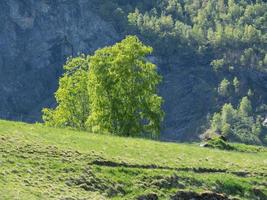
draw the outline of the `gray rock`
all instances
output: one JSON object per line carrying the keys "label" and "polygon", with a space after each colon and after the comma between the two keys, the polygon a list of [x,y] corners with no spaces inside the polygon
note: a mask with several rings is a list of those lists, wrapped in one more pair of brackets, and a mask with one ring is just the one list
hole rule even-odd
{"label": "gray rock", "polygon": [[92,12],[90,1],[80,0],[55,0],[41,1],[29,0],[25,1],[17,0],[2,0],[0,3],[0,100],[0,118],[20,120],[33,122],[40,119],[41,108],[54,105],[53,94],[57,87],[58,79],[62,72],[62,66],[67,57],[76,55],[79,53],[88,53],[92,52],[96,49],[112,43],[118,39],[118,35],[110,24],[102,20],[96,13]]}

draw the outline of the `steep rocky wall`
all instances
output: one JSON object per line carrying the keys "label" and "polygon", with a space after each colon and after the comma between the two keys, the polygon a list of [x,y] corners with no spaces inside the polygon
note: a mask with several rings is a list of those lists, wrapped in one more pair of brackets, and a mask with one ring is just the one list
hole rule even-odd
{"label": "steep rocky wall", "polygon": [[45,106],[50,106],[53,101],[53,94],[57,86],[57,80],[62,71],[62,65],[68,56],[91,52],[96,49],[112,43],[118,39],[118,35],[110,24],[102,20],[96,13],[92,12],[90,1],[86,0],[0,0],[0,106],[0,117],[5,118],[19,120],[34,121],[39,118],[41,108]]}

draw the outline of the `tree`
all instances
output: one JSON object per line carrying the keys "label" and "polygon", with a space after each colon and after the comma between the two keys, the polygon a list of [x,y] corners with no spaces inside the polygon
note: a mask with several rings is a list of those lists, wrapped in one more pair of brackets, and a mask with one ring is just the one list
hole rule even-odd
{"label": "tree", "polygon": [[250,100],[249,101],[248,97],[243,97],[240,103],[239,110],[239,111],[242,117],[243,116],[250,116],[252,113],[252,108]]}
{"label": "tree", "polygon": [[248,42],[252,42],[256,43],[260,34],[258,30],[254,27],[251,25],[245,25],[244,29],[244,33],[243,40],[247,41]]}
{"label": "tree", "polygon": [[230,135],[231,133],[231,125],[227,123],[224,123],[222,127],[222,135],[226,137]]}
{"label": "tree", "polygon": [[141,43],[137,37],[133,36],[129,36],[122,41],[113,46],[104,48],[97,51],[90,59],[90,68],[88,86],[88,90],[90,98],[90,114],[87,121],[87,126],[90,131],[100,133],[108,132],[107,133],[130,136],[139,136],[143,134],[151,134],[156,137],[160,130],[160,125],[163,119],[163,112],[160,107],[163,101],[161,97],[157,95],[157,86],[161,79],[156,70],[156,66],[147,60],[146,56],[152,52],[152,48]]}
{"label": "tree", "polygon": [[171,14],[179,18],[180,16],[181,18],[183,14],[183,10],[181,4],[176,0],[169,0],[168,3],[167,7],[166,5],[166,10],[168,14]]}
{"label": "tree", "polygon": [[240,89],[240,82],[236,76],[233,80],[233,85],[235,89],[235,92],[238,93],[239,93]]}
{"label": "tree", "polygon": [[74,58],[69,59],[64,67],[65,73],[59,82],[59,87],[55,94],[56,102],[57,100],[58,106],[54,109],[43,109],[43,119],[46,125],[60,127],[72,127],[80,129],[85,129],[85,123],[88,117],[89,113],[89,100],[87,87],[88,75],[89,57],[82,55],[80,57]]}
{"label": "tree", "polygon": [[214,60],[211,62],[212,68],[213,66],[214,71],[218,71],[223,68],[223,67],[225,63],[224,64],[224,59],[217,59],[219,60]]}
{"label": "tree", "polygon": [[220,113],[215,113],[213,116],[212,120],[211,121],[211,127],[214,132],[220,132],[222,128],[222,124],[221,115]]}
{"label": "tree", "polygon": [[236,111],[235,110],[231,104],[225,104],[222,109],[221,114],[222,124],[232,124],[234,120],[236,115]]}
{"label": "tree", "polygon": [[218,91],[221,96],[226,97],[230,94],[230,83],[227,79],[223,79],[219,86]]}

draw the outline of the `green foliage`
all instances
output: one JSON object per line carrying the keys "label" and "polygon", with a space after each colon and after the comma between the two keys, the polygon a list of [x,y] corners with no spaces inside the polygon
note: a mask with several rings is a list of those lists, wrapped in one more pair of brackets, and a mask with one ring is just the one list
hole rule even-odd
{"label": "green foliage", "polygon": [[237,93],[239,93],[240,89],[240,82],[236,76],[233,81],[233,85],[235,89],[236,94]]}
{"label": "green foliage", "polygon": [[214,70],[217,71],[218,71],[223,68],[224,64],[224,60],[222,59],[218,59],[220,60],[213,60],[211,64]]}
{"label": "green foliage", "polygon": [[221,114],[222,122],[223,124],[228,123],[230,124],[233,123],[234,120],[236,115],[236,111],[231,104],[225,104],[222,109]]}
{"label": "green foliage", "polygon": [[91,112],[86,124],[91,132],[106,132],[119,135],[138,136],[145,133],[153,134],[155,136],[159,134],[163,113],[161,109],[162,98],[157,95],[157,86],[161,79],[156,70],[156,66],[147,60],[146,56],[152,52],[152,48],[142,44],[137,37],[129,36],[121,42],[111,47],[107,47],[97,51],[90,59],[90,69],[88,85],[88,90],[90,98],[90,106]]}
{"label": "green foliage", "polygon": [[56,100],[59,105],[54,109],[43,109],[43,119],[45,123],[49,126],[64,127],[72,127],[80,129],[85,129],[85,123],[89,114],[89,100],[87,86],[88,79],[89,57],[82,55],[80,57],[74,58],[69,59],[64,67],[65,73],[60,79],[59,83],[59,87],[55,95]]}
{"label": "green foliage", "polygon": [[226,142],[219,138],[213,138],[212,140],[208,141],[207,145],[206,145],[207,147],[219,149],[224,150],[234,150],[234,147],[230,144]]}
{"label": "green foliage", "polygon": [[43,109],[43,119],[46,124],[50,126],[63,127],[70,127],[89,130],[93,132],[104,133],[108,133],[131,136],[157,136],[160,131],[160,126],[163,119],[163,111],[161,110],[162,98],[157,95],[157,86],[161,79],[156,70],[156,66],[145,57],[152,52],[152,48],[141,43],[137,37],[129,36],[127,38],[113,46],[104,48],[96,51],[92,57],[81,55],[80,57],[69,59],[64,67],[66,72],[60,80],[58,89],[55,95],[58,105],[55,109]]}
{"label": "green foliage", "polygon": [[221,114],[219,113],[215,113],[213,116],[211,124],[211,127],[214,132],[219,132],[222,128]]}
{"label": "green foliage", "polygon": [[227,136],[231,134],[231,125],[228,123],[223,123],[221,130],[222,134],[222,135]]}
{"label": "green foliage", "polygon": [[246,117],[251,116],[252,114],[252,106],[250,100],[249,101],[248,97],[243,97],[240,103],[239,110],[238,110],[241,116]]}
{"label": "green foliage", "polygon": [[218,92],[221,96],[226,97],[230,95],[230,88],[231,84],[227,79],[223,79],[221,83],[220,84],[219,89],[218,87]]}
{"label": "green foliage", "polygon": [[218,186],[219,189],[220,187],[220,191],[228,194],[241,194],[245,192],[246,190],[247,185],[242,184],[238,181],[234,180],[236,179],[231,178],[229,179],[224,179],[217,182]]}
{"label": "green foliage", "polygon": [[245,96],[241,101],[238,109],[234,109],[231,104],[225,104],[222,108],[221,113],[215,113],[211,121],[211,127],[212,131],[216,132],[223,135],[233,141],[241,142],[249,144],[261,144],[259,136],[263,133],[263,129],[261,121],[258,117],[253,117],[253,111],[250,100]]}

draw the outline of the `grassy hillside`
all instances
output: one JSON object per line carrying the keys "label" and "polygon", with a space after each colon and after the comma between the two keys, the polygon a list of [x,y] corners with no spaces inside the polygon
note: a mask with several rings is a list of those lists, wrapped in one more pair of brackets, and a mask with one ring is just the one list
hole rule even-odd
{"label": "grassy hillside", "polygon": [[183,196],[198,194],[176,193],[180,191],[193,191],[203,196],[208,195],[207,191],[212,191],[218,193],[223,193],[229,197],[235,197],[241,199],[267,199],[267,153],[265,149],[259,152],[249,153],[202,148],[197,144],[185,144],[163,143],[139,139],[123,138],[100,135],[96,135],[68,130],[48,128],[41,125],[31,125],[20,123],[0,121],[0,199],[62,199],[66,200],[83,199],[156,199],[156,195],[160,199],[179,199]]}

